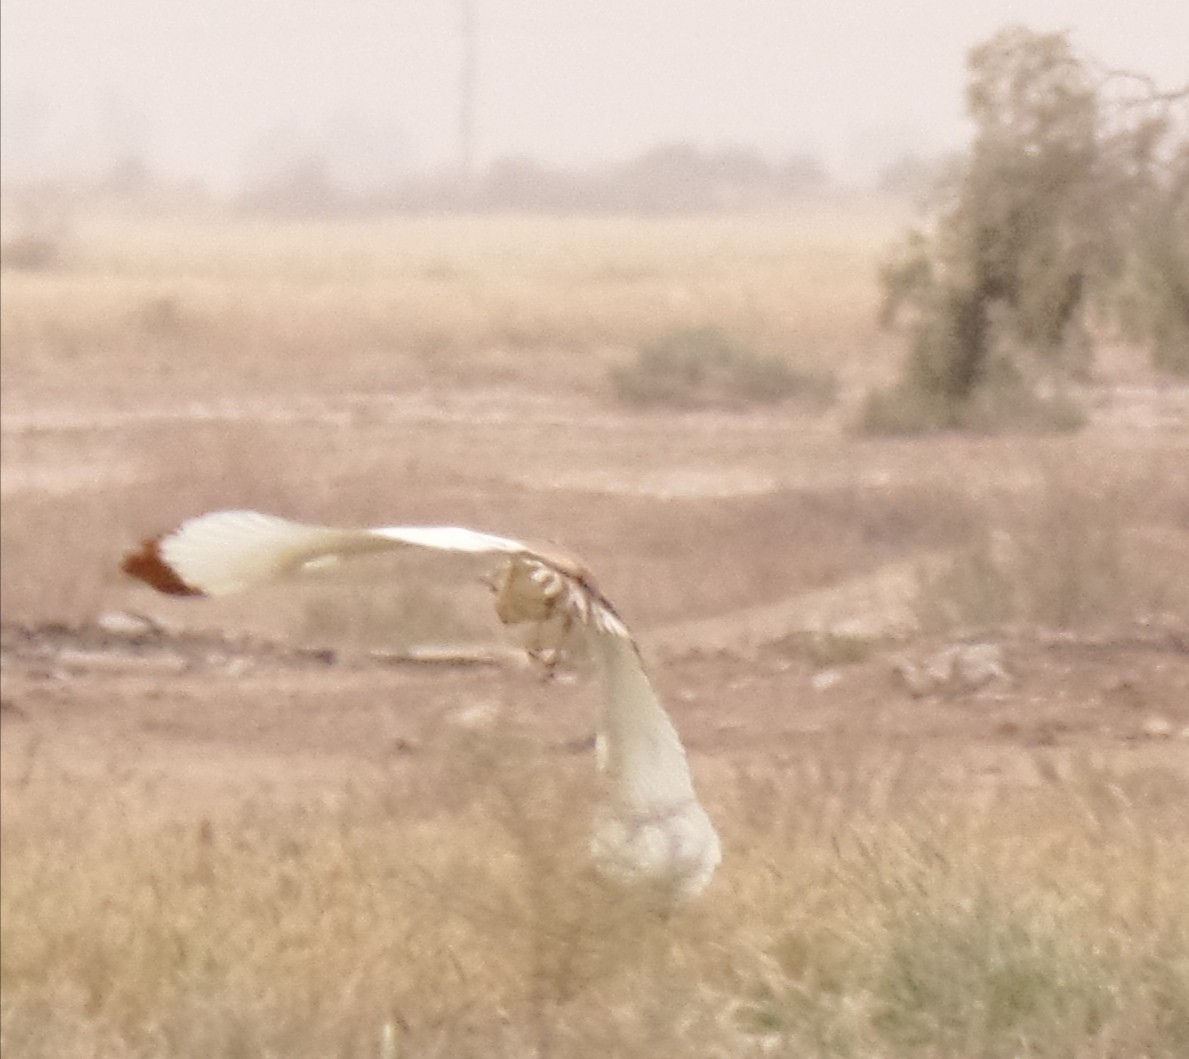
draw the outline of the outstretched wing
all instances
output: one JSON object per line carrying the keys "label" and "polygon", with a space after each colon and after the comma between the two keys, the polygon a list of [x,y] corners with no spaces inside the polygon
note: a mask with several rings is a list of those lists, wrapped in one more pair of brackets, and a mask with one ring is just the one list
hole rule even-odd
{"label": "outstretched wing", "polygon": [[518,541],[456,527],[393,527],[370,529],[338,528],[305,524],[253,511],[235,510],[210,513],[185,521],[174,530],[143,542],[139,550],[126,556],[121,569],[167,594],[219,596],[237,592],[354,556],[413,545],[453,551],[523,553],[526,547]]}
{"label": "outstretched wing", "polygon": [[504,622],[564,620],[593,624],[599,631],[629,636],[613,607],[597,590],[585,568],[572,557],[509,538],[455,526],[400,526],[369,528],[342,528],[305,524],[253,511],[231,510],[205,514],[186,521],[173,530],[145,541],[123,559],[122,570],[160,591],[172,595],[220,596],[290,577],[358,555],[414,546],[469,554],[503,554],[511,560],[498,587],[497,611]]}

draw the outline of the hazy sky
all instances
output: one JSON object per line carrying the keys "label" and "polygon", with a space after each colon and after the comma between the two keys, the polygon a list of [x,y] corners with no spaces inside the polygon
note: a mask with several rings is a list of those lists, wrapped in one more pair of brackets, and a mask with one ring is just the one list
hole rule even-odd
{"label": "hazy sky", "polygon": [[[965,49],[1007,23],[1072,31],[1074,42],[1109,64],[1149,73],[1168,86],[1189,82],[1189,2],[1183,0],[911,0],[883,6],[872,0],[473,0],[478,30],[477,148],[480,162],[513,152],[564,164],[622,157],[659,142],[688,139],[710,147],[733,143],[756,147],[775,158],[805,149],[820,155],[834,170],[861,173],[905,149],[936,150],[961,143]],[[220,186],[233,186],[266,137],[323,144],[361,173],[447,164],[457,153],[460,0],[0,0],[4,154],[8,166],[34,157],[49,168],[110,156],[115,141],[145,153],[157,169],[173,174],[196,173]]]}

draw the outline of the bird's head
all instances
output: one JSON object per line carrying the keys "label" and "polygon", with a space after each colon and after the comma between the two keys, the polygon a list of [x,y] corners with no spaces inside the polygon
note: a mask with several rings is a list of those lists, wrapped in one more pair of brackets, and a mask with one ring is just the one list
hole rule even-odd
{"label": "bird's head", "polygon": [[526,556],[514,556],[508,560],[490,584],[495,594],[495,608],[500,621],[508,625],[531,625],[524,643],[529,655],[544,666],[546,673],[551,674],[563,655],[573,624],[570,599],[571,585],[565,574],[550,565]]}
{"label": "bird's head", "polygon": [[501,622],[510,625],[532,622],[538,623],[547,621],[567,605],[568,588],[566,575],[560,570],[535,559],[519,555],[509,558],[492,584],[495,595],[495,609]]}

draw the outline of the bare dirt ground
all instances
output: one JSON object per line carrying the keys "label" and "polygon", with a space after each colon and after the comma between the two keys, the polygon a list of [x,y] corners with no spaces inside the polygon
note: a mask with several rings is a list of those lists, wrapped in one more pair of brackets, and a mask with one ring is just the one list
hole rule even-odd
{"label": "bare dirt ground", "polygon": [[[1172,613],[1070,634],[1033,627],[927,634],[915,631],[911,603],[919,563],[959,545],[971,530],[971,496],[1027,490],[1045,461],[1075,458],[1086,475],[1189,473],[1189,393],[1183,388],[1105,387],[1091,395],[1092,425],[1075,438],[863,440],[843,430],[848,404],[816,418],[785,408],[753,412],[625,412],[596,394],[527,382],[517,385],[383,392],[279,393],[172,403],[164,391],[151,401],[17,390],[4,399],[4,506],[90,504],[139,488],[149,495],[98,547],[95,562],[108,564],[85,614],[24,606],[3,625],[3,774],[10,785],[47,765],[82,774],[115,768],[150,777],[162,793],[161,808],[213,804],[246,788],[297,789],[372,768],[416,770],[420,752],[450,720],[485,705],[529,710],[560,753],[585,753],[591,732],[593,692],[580,675],[547,682],[523,665],[464,584],[443,605],[467,614],[444,653],[427,652],[444,633],[416,630],[382,653],[383,635],[351,639],[297,622],[279,599],[199,603],[162,600],[111,575],[123,547],[177,519],[212,506],[250,505],[323,521],[450,522],[563,542],[585,556],[638,635],[712,802],[715,772],[754,760],[794,769],[805,747],[867,747],[876,760],[920,760],[942,783],[1032,783],[1044,771],[1086,754],[1128,771],[1189,768],[1189,620]],[[993,644],[1002,673],[992,679],[912,687],[904,660],[925,668],[945,648],[969,640]],[[124,609],[151,617],[144,628],[105,628],[99,614]],[[1189,532],[1175,511],[1161,532]],[[303,454],[295,476],[288,453]]]}

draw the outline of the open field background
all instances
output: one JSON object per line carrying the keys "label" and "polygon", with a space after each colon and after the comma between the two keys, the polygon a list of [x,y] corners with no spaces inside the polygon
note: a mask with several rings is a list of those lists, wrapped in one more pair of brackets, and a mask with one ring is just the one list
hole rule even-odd
{"label": "open field background", "polygon": [[[1090,425],[1062,438],[868,439],[849,429],[866,388],[896,375],[896,338],[877,331],[875,264],[907,215],[888,203],[832,203],[772,215],[692,219],[430,218],[275,226],[224,218],[79,217],[53,268],[2,272],[3,643],[1,1044],[14,1056],[919,1056],[1170,1057],[1189,1051],[1189,393],[1152,375],[1136,353],[1108,346],[1082,392]],[[207,604],[160,599],[119,579],[118,556],[137,539],[198,511],[241,504],[316,522],[451,522],[564,543],[584,556],[643,644],[727,849],[721,873],[698,903],[667,920],[599,887],[583,868],[594,695],[583,673],[544,685],[496,630],[479,573],[425,560],[365,564],[353,578]],[[726,408],[630,407],[615,397],[614,370],[673,329],[711,325],[799,370],[832,376],[834,398]],[[973,644],[996,664],[980,677],[954,667],[952,649]],[[142,625],[112,623],[113,610],[144,614]]]}
{"label": "open field background", "polygon": [[664,218],[423,217],[292,223],[215,218],[129,220],[118,217],[79,218],[62,242],[52,284],[40,273],[7,272],[0,338],[34,355],[6,368],[5,384],[17,385],[57,374],[68,363],[74,376],[124,368],[115,390],[142,396],[137,384],[170,386],[177,392],[251,392],[253,382],[322,393],[327,387],[392,385],[400,381],[521,382],[528,378],[575,386],[599,381],[607,359],[678,325],[709,323],[725,327],[766,351],[809,362],[872,356],[874,278],[868,264],[893,235],[906,210],[879,204],[848,206],[822,204],[775,216]]}

